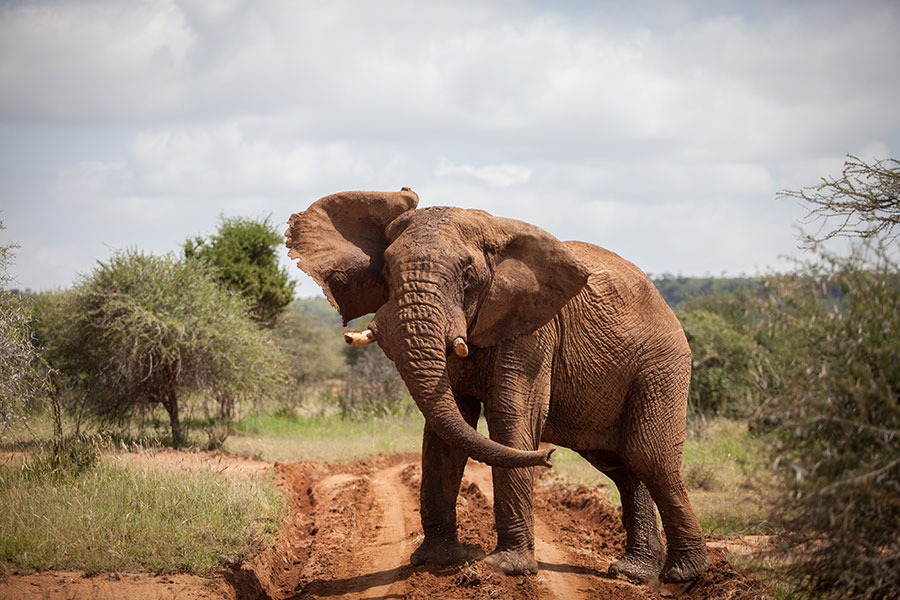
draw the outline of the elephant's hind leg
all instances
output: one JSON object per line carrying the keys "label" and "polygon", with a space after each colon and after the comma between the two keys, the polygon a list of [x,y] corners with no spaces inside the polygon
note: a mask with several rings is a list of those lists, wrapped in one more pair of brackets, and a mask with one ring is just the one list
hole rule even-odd
{"label": "elephant's hind leg", "polygon": [[[710,563],[701,527],[692,509],[681,474],[683,447],[686,435],[684,418],[690,375],[689,365],[687,369],[673,370],[669,377],[645,382],[644,389],[639,392],[640,397],[632,404],[638,408],[632,416],[635,424],[626,442],[623,457],[631,471],[645,484],[660,513],[667,540],[667,557],[659,578],[663,581],[672,582],[688,581],[697,577],[707,569]],[[654,414],[656,418],[648,418],[647,414]]]}
{"label": "elephant's hind leg", "polygon": [[[426,425],[423,439],[422,460],[422,475],[420,491],[420,513],[424,534],[424,540],[411,556],[410,561],[412,565],[431,564],[446,565],[461,562],[468,557],[467,551],[459,541],[457,535],[456,502],[464,469],[468,458],[465,453],[449,445]],[[476,427],[481,407],[476,399],[467,397],[458,400],[461,414],[472,427]]]}
{"label": "elephant's hind leg", "polygon": [[589,462],[613,480],[619,490],[622,504],[622,515],[623,525],[626,531],[626,545],[625,554],[609,567],[609,574],[615,576],[622,576],[641,583],[656,580],[665,559],[665,549],[659,534],[653,502],[645,485],[617,458],[606,453],[588,451],[581,453]]}
{"label": "elephant's hind leg", "polygon": [[666,560],[660,575],[661,580],[667,582],[682,582],[694,579],[703,573],[711,563],[699,523],[691,508],[686,489],[679,473],[670,474],[662,478],[654,480],[652,484],[648,484],[648,488],[660,511],[667,538],[667,553]]}

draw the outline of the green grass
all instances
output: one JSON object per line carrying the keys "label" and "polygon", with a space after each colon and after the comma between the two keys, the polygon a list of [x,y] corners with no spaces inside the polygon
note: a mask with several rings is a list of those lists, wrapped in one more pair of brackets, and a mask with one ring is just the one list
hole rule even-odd
{"label": "green grass", "polygon": [[[691,503],[705,532],[709,534],[767,533],[766,526],[770,497],[767,491],[772,485],[771,478],[762,466],[762,443],[750,435],[744,422],[722,419],[711,419],[685,442],[682,472],[689,491]],[[620,498],[614,484],[575,452],[560,447],[553,455],[554,468],[576,485],[601,483],[607,486],[614,505],[620,505]]]}
{"label": "green grass", "polygon": [[713,534],[728,534],[735,533],[758,534],[771,533],[766,520],[770,510],[775,482],[771,472],[765,467],[763,442],[749,433],[746,422],[723,419],[713,419],[696,435],[690,436],[685,445],[683,471],[691,500],[705,532]]}
{"label": "green grass", "polygon": [[379,453],[394,453],[420,450],[425,419],[416,411],[404,416],[382,417],[359,420],[345,420],[336,415],[303,417],[288,415],[252,414],[236,423],[236,432],[227,439],[224,445],[224,451],[272,462],[279,461],[333,461],[346,460]]}
{"label": "green grass", "polygon": [[159,572],[203,572],[251,553],[255,547],[275,531],[285,508],[271,477],[229,478],[213,473],[185,473],[147,468],[127,468],[98,461],[78,473],[57,470],[45,457],[30,457],[0,465],[0,555],[3,571],[60,568],[84,569],[89,572],[124,570],[147,570]]}

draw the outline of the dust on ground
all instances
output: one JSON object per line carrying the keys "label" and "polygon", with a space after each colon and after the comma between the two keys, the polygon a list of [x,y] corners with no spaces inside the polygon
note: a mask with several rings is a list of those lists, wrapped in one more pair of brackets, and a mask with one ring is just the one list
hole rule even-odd
{"label": "dust on ground", "polygon": [[699,580],[685,584],[639,585],[606,576],[608,565],[623,553],[625,537],[618,512],[610,506],[603,486],[570,488],[559,481],[551,470],[541,469],[535,489],[536,556],[540,573],[531,577],[508,577],[497,574],[477,559],[493,548],[495,541],[490,467],[469,461],[458,501],[459,536],[473,560],[463,565],[411,567],[407,558],[423,539],[418,510],[419,454],[376,456],[339,463],[306,462],[276,465],[213,453],[162,451],[114,459],[142,464],[155,461],[172,468],[216,470],[226,476],[244,476],[272,469],[291,509],[273,544],[252,559],[204,577],[187,575],[101,574],[90,578],[76,572],[50,572],[11,576],[0,582],[0,597],[25,599],[132,598],[137,600],[215,598],[234,600],[289,600],[380,598],[431,599],[659,599],[682,598],[686,600],[772,598],[770,590],[750,574],[729,564],[720,550],[711,546],[712,566]]}

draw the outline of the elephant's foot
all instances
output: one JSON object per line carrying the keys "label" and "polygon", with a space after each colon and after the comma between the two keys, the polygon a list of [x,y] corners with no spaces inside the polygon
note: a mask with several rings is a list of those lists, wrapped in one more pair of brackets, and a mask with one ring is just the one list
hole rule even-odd
{"label": "elephant's foot", "polygon": [[663,556],[655,556],[649,553],[626,552],[624,556],[609,567],[608,574],[613,577],[624,577],[637,583],[646,583],[656,581],[663,561]]}
{"label": "elephant's foot", "polygon": [[499,572],[505,575],[533,575],[537,573],[538,567],[531,551],[503,550],[498,549],[491,554],[484,558],[484,562]]}
{"label": "elephant's foot", "polygon": [[410,563],[415,566],[426,564],[448,565],[462,562],[468,558],[468,553],[465,547],[456,540],[428,539],[427,537],[418,548],[413,553],[410,558]]}
{"label": "elephant's foot", "polygon": [[711,561],[704,545],[699,548],[687,551],[676,551],[670,548],[668,556],[660,577],[663,582],[684,582],[692,580],[701,575],[709,566]]}

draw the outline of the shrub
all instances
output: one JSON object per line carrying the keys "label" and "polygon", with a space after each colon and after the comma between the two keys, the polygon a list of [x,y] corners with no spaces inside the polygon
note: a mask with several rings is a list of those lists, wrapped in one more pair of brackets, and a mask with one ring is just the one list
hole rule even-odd
{"label": "shrub", "polygon": [[[770,277],[760,309],[767,317],[760,337],[772,351],[774,386],[763,408],[774,428],[774,457],[787,485],[777,518],[785,530],[785,549],[791,552],[790,568],[802,593],[818,598],[900,598],[900,437],[900,268],[884,248],[869,246],[845,259],[824,255],[795,275]],[[841,290],[835,299],[834,288]]]}
{"label": "shrub", "polygon": [[343,377],[347,368],[344,351],[345,345],[342,335],[341,319],[325,298],[295,300],[290,312],[273,330],[274,337],[287,365],[287,371],[292,381],[285,391],[282,409],[288,412],[312,400],[329,396],[334,381]]}
{"label": "shrub", "polygon": [[363,347],[347,347],[348,366],[344,384],[338,398],[343,417],[383,416],[412,410],[413,405],[406,387],[394,365],[375,344]]}
{"label": "shrub", "polygon": [[732,417],[746,417],[752,415],[759,403],[759,391],[763,370],[764,351],[750,334],[734,326],[723,316],[709,310],[695,309],[678,313],[692,351],[692,375],[689,399],[689,411],[707,416],[720,415]]}

